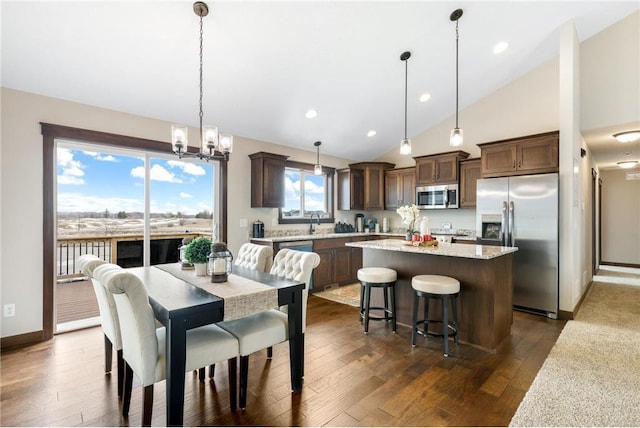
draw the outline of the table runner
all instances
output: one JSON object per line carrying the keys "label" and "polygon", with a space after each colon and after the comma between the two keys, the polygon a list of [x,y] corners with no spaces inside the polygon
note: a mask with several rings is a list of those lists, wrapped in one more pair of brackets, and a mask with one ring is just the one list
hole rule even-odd
{"label": "table runner", "polygon": [[169,273],[175,277],[204,290],[224,300],[224,321],[229,321],[278,307],[278,295],[276,288],[233,274],[229,275],[227,283],[212,283],[210,276],[196,276],[193,270],[182,271],[179,263],[171,264],[156,265],[155,267]]}

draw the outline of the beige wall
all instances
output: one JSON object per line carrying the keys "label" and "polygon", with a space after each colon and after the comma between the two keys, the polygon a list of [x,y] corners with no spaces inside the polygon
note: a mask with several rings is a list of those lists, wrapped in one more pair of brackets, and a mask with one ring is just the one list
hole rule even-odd
{"label": "beige wall", "polygon": [[[167,141],[170,134],[170,123],[157,120],[2,88],[1,99],[2,106],[1,157],[0,187],[2,196],[0,211],[2,238],[0,244],[0,267],[1,303],[16,303],[16,317],[2,319],[1,333],[2,337],[42,330],[42,280],[43,276],[42,253],[43,196],[42,191],[42,139],[39,122],[43,122],[162,141]],[[241,244],[246,241],[249,228],[240,227],[239,219],[247,219],[249,224],[258,219],[264,220],[267,230],[271,227],[271,218],[277,218],[277,209],[250,209],[250,164],[248,154],[260,151],[288,154],[292,160],[315,163],[315,153],[312,141],[308,143],[310,151],[298,150],[287,147],[236,137],[233,154],[229,163],[228,235],[230,248],[235,254]],[[334,167],[345,167],[350,161],[321,155],[321,163]],[[191,129],[192,136],[197,131]]]}
{"label": "beige wall", "polygon": [[[623,263],[640,265],[640,180],[626,180],[626,170],[620,169],[600,171],[600,177],[602,181],[602,254],[601,258],[603,262]],[[630,171],[640,172],[640,168],[636,168]]]}
{"label": "beige wall", "polygon": [[581,105],[581,130],[588,130],[626,123],[639,122],[640,116],[640,11],[632,14],[583,42],[580,49],[581,63],[581,92],[583,101]]}

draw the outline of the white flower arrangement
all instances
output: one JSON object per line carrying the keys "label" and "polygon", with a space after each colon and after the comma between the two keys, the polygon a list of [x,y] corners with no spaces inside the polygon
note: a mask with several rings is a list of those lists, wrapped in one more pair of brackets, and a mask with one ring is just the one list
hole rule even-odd
{"label": "white flower arrangement", "polygon": [[407,233],[413,233],[415,229],[415,224],[419,216],[419,210],[415,204],[407,204],[399,207],[396,211],[400,216],[402,220],[403,224],[407,226]]}

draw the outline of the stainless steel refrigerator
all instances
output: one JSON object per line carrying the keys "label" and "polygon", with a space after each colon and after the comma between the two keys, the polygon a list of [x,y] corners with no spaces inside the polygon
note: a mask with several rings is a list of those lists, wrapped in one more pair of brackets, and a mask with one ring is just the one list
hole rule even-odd
{"label": "stainless steel refrigerator", "polygon": [[482,179],[477,180],[477,197],[476,220],[477,242],[484,245],[514,246],[520,248],[514,255],[514,280],[513,301],[514,309],[541,314],[556,319],[558,314],[559,273],[558,264],[559,256],[558,233],[558,173],[537,175]]}

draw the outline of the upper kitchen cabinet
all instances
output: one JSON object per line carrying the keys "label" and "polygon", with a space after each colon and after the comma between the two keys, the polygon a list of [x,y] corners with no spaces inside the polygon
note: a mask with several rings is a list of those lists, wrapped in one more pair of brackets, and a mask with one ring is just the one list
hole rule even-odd
{"label": "upper kitchen cabinet", "polygon": [[480,158],[475,158],[473,159],[467,159],[460,162],[460,188],[459,186],[460,193],[459,208],[469,207],[476,207],[476,199],[477,181],[481,176],[481,162]]}
{"label": "upper kitchen cabinet", "polygon": [[545,133],[488,143],[478,144],[481,150],[481,176],[485,178],[518,175],[558,172],[559,163],[558,153],[559,147],[559,131]]}
{"label": "upper kitchen cabinet", "polygon": [[400,168],[385,171],[385,209],[394,209],[403,204],[408,204],[415,203],[415,189],[416,185],[415,172],[415,167],[408,168]]}
{"label": "upper kitchen cabinet", "polygon": [[416,164],[416,186],[422,186],[436,184],[453,184],[458,183],[458,167],[459,161],[467,158],[470,154],[461,150],[433,155],[414,157]]}
{"label": "upper kitchen cabinet", "polygon": [[385,171],[394,167],[394,165],[386,162],[362,162],[360,163],[350,164],[349,168],[338,170],[338,210],[384,210]]}
{"label": "upper kitchen cabinet", "polygon": [[287,156],[263,152],[259,152],[249,155],[251,162],[251,208],[258,208],[266,207],[270,208],[279,208],[284,206],[284,175]]}

